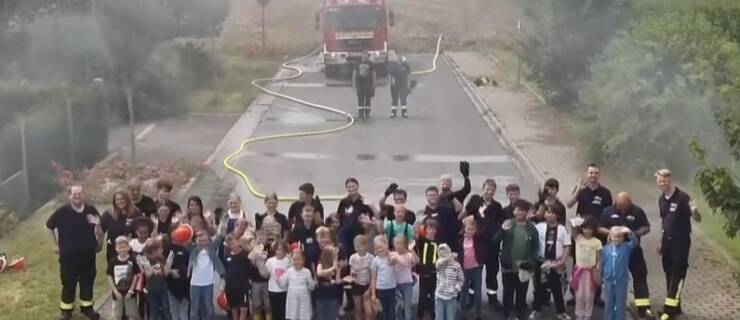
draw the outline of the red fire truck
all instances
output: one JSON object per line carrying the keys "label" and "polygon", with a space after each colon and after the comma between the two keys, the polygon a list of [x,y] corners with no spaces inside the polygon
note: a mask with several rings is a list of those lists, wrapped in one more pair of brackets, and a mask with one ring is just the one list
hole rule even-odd
{"label": "red fire truck", "polygon": [[316,28],[322,27],[324,40],[323,55],[326,77],[335,77],[358,62],[364,53],[370,54],[370,60],[374,63],[379,74],[384,74],[389,55],[388,42],[388,28],[394,24],[393,12],[386,7],[385,0],[324,0],[324,7],[316,16]]}

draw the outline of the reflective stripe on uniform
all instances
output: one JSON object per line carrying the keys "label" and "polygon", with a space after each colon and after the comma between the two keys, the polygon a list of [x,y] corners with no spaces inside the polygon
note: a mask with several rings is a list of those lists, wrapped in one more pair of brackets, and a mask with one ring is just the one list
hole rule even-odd
{"label": "reflective stripe on uniform", "polygon": [[676,299],[666,298],[665,303],[666,306],[677,307],[678,307],[679,303],[679,300]]}
{"label": "reflective stripe on uniform", "polygon": [[490,295],[497,295],[497,291],[495,290],[487,290],[487,294]]}
{"label": "reflective stripe on uniform", "polygon": [[[422,260],[422,264],[427,264],[427,253],[428,245],[431,243],[426,242],[423,247]],[[435,264],[437,260],[437,255],[438,255],[437,251],[438,247],[436,243],[432,243],[430,244],[433,246],[433,249],[432,264]]]}
{"label": "reflective stripe on uniform", "polygon": [[93,301],[90,301],[80,300],[80,306],[83,307],[92,307],[94,305]]}
{"label": "reflective stripe on uniform", "polygon": [[667,314],[663,314],[660,319],[661,320],[670,320],[670,316]]}
{"label": "reflective stripe on uniform", "polygon": [[646,307],[651,305],[651,303],[650,299],[635,299],[635,305],[638,307]]}
{"label": "reflective stripe on uniform", "polygon": [[681,280],[679,283],[678,288],[676,294],[676,300],[678,301],[680,300],[680,296],[682,292],[683,282],[685,280]]}
{"label": "reflective stripe on uniform", "polygon": [[62,302],[60,302],[60,309],[63,310],[73,310],[74,308],[74,304],[69,304]]}

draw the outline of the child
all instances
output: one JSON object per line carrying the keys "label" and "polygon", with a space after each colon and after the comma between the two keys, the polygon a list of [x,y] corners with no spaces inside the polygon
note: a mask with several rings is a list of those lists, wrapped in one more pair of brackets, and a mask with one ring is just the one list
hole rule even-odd
{"label": "child", "polygon": [[396,280],[393,266],[397,260],[389,255],[387,239],[383,236],[377,236],[374,240],[375,256],[371,264],[371,284],[370,288],[372,301],[379,300],[381,305],[382,310],[380,316],[380,320],[395,320],[396,298],[395,294],[396,286]]}
{"label": "child", "polygon": [[570,318],[565,312],[565,308],[561,278],[565,271],[565,260],[570,255],[571,239],[565,227],[560,222],[558,212],[562,212],[558,204],[544,204],[544,217],[545,221],[536,225],[539,235],[539,247],[538,260],[534,276],[534,283],[535,297],[533,305],[533,311],[529,319],[539,319],[541,316],[540,311],[545,300],[549,300],[549,295],[546,290],[550,291],[554,298],[556,310],[556,314],[555,318],[559,320],[570,320]]}
{"label": "child", "polygon": [[398,315],[398,320],[413,320],[412,303],[412,295],[415,282],[412,272],[412,268],[418,264],[418,258],[413,251],[409,251],[407,239],[405,236],[399,234],[394,239],[394,246],[397,252],[391,253],[396,261],[394,266],[395,272],[395,277],[397,281],[397,290],[401,297],[403,302],[403,313]]}
{"label": "child", "polygon": [[289,233],[286,241],[290,244],[298,242],[305,255],[304,256],[304,262],[306,266],[312,270],[319,259],[320,253],[316,236],[316,231],[320,224],[320,220],[316,212],[317,202],[312,199],[306,202],[303,207],[301,217],[302,224],[296,224]]}
{"label": "child", "polygon": [[190,280],[187,276],[188,263],[190,258],[189,252],[184,246],[172,243],[169,248],[170,252],[167,260],[172,261],[169,274],[168,273],[167,281],[169,292],[168,299],[170,307],[171,320],[188,320],[189,296],[189,288]]}
{"label": "child", "polygon": [[255,272],[251,273],[249,278],[252,286],[250,299],[251,303],[251,309],[254,320],[259,320],[263,319],[263,312],[266,319],[271,318],[270,313],[271,309],[269,304],[268,289],[267,291],[269,273],[266,268],[265,264],[268,257],[267,234],[263,231],[259,231],[253,242],[254,246],[249,255],[249,259],[256,268]]}
{"label": "child", "polygon": [[278,278],[280,286],[287,291],[286,306],[286,319],[293,320],[310,320],[312,316],[311,296],[310,291],[315,288],[315,282],[312,277],[311,273],[308,269],[304,267],[305,260],[302,251],[295,251],[292,256],[293,266],[284,274]]}
{"label": "child", "polygon": [[191,251],[187,274],[190,279],[190,297],[191,301],[190,310],[191,319],[211,319],[214,314],[213,296],[214,288],[214,273],[217,273],[221,278],[226,273],[223,265],[217,254],[217,249],[219,245],[219,241],[211,242],[207,230],[199,230],[196,234],[196,246]]}
{"label": "child", "polygon": [[575,255],[575,267],[573,274],[571,285],[575,293],[575,310],[576,320],[590,320],[592,316],[592,311],[596,289],[599,285],[599,278],[600,273],[602,244],[600,240],[593,236],[597,227],[594,217],[589,217],[576,229],[577,235],[575,241],[576,250]]}
{"label": "child", "polygon": [[265,264],[269,273],[268,288],[268,292],[273,320],[285,320],[286,291],[278,285],[278,280],[287,270],[290,266],[290,259],[287,255],[289,248],[286,241],[279,240],[275,243],[274,248],[275,256],[268,259]]}
{"label": "child", "polygon": [[[532,271],[534,271],[537,256],[539,249],[539,234],[534,224],[526,220],[527,213],[531,210],[531,204],[525,200],[519,199],[513,205],[515,218],[504,222],[501,229],[494,238],[494,245],[501,243],[502,250],[500,255],[502,274],[502,280],[504,288],[504,314],[507,319],[525,316],[527,292]],[[516,295],[516,311],[514,307],[514,299]],[[511,315],[514,310],[517,315]]]}
{"label": "child", "polygon": [[[602,255],[603,266],[601,271],[601,275],[605,299],[604,315],[603,320],[618,320],[625,319],[625,314],[627,294],[629,281],[629,261],[632,251],[638,246],[638,240],[635,234],[627,227],[619,227],[615,226],[610,229],[609,238],[610,243],[604,247]],[[629,241],[625,243],[625,235],[629,236]]]}
{"label": "child", "polygon": [[354,320],[372,319],[368,287],[370,283],[370,267],[374,256],[368,252],[368,237],[364,235],[359,235],[355,237],[354,242],[356,253],[351,256],[349,260],[350,270],[350,274],[353,281],[351,292],[354,303]]}
{"label": "child", "polygon": [[436,285],[436,263],[438,259],[438,248],[439,244],[436,239],[436,233],[439,227],[438,223],[436,219],[431,218],[426,220],[425,225],[425,232],[424,237],[420,237],[417,241],[415,248],[418,257],[420,257],[420,262],[418,270],[420,279],[419,282],[419,297],[417,311],[418,318],[423,319],[425,311],[431,312],[431,319],[435,319],[434,310],[434,300]]}
{"label": "child", "polygon": [[337,258],[337,249],[330,245],[328,245],[322,248],[320,259],[316,272],[316,277],[317,285],[316,290],[317,320],[333,320],[338,319],[339,304],[342,296],[340,266]]}
{"label": "child", "polygon": [[[474,218],[471,216],[464,219],[464,230],[463,235],[459,242],[458,252],[462,253],[458,258],[463,268],[465,281],[463,287],[463,292],[468,292],[472,289],[474,301],[476,319],[481,319],[481,309],[482,299],[481,295],[482,285],[482,274],[483,264],[486,260],[485,243],[485,239],[477,233],[477,224]],[[461,306],[467,306],[470,294],[463,294],[461,300]]]}
{"label": "child", "polygon": [[228,235],[225,242],[229,249],[230,253],[226,260],[224,284],[222,289],[225,293],[229,306],[233,320],[246,320],[248,316],[249,279],[251,275],[257,272],[255,266],[251,263],[243,249],[239,240],[235,235]]}
{"label": "child", "polygon": [[145,245],[147,241],[151,237],[154,227],[154,223],[150,219],[146,218],[138,218],[132,222],[135,232],[135,237],[129,241],[131,250],[134,254],[135,258],[142,255],[144,250]]}
{"label": "child", "polygon": [[439,257],[436,267],[435,314],[435,320],[458,320],[458,305],[457,298],[461,291],[465,280],[462,268],[456,257],[447,244],[441,244],[438,249]]}
{"label": "child", "polygon": [[405,221],[406,211],[405,206],[398,204],[393,207],[393,221],[389,217],[383,225],[382,231],[386,234],[388,241],[390,245],[389,249],[394,251],[394,240],[397,235],[405,236],[407,243],[413,243],[415,235],[415,231],[412,225],[411,225]]}
{"label": "child", "polygon": [[144,251],[144,255],[139,257],[138,261],[139,265],[143,272],[146,280],[145,292],[148,309],[148,319],[166,319],[170,316],[168,297],[168,291],[167,287],[166,276],[169,272],[171,263],[166,262],[163,255],[163,243],[160,236],[147,241]]}
{"label": "child", "polygon": [[128,239],[124,236],[120,236],[115,239],[115,248],[117,255],[109,262],[107,271],[109,283],[112,289],[113,307],[113,311],[115,319],[122,319],[126,317],[130,320],[134,320],[138,319],[138,313],[135,296],[135,288],[140,272],[138,265],[130,254],[130,248]]}

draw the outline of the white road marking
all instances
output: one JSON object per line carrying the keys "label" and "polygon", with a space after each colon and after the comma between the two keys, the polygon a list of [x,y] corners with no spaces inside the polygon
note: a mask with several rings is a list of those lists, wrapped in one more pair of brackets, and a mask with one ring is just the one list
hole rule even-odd
{"label": "white road marking", "polygon": [[[389,155],[375,155],[375,158],[371,160],[358,160],[354,157],[350,160],[357,161],[385,161],[404,162],[427,163],[457,163],[462,159],[474,164],[499,164],[513,162],[509,156],[495,155],[427,155],[423,154],[419,155],[410,155],[406,160],[395,160],[396,155],[387,154]],[[245,156],[260,157],[265,156],[289,159],[314,160],[343,160],[336,156],[329,154],[307,153],[288,152],[286,153],[273,153],[251,152],[249,151],[244,154]]]}
{"label": "white road marking", "polygon": [[292,83],[288,82],[283,85],[285,87],[291,87],[310,88],[321,88],[326,87],[328,86],[324,83]]}
{"label": "white road marking", "polygon": [[155,128],[156,124],[152,124],[154,123],[150,124],[141,132],[136,136],[136,139],[137,141],[142,139],[151,131]]}

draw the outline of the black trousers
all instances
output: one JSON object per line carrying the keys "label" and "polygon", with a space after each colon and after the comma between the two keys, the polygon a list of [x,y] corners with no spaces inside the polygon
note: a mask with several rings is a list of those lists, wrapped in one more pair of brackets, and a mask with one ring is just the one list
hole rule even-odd
{"label": "black trousers", "polygon": [[392,106],[397,107],[400,99],[400,102],[401,106],[406,106],[407,104],[408,89],[404,86],[390,86],[391,90]]}
{"label": "black trousers", "polygon": [[272,292],[268,292],[272,314],[272,320],[285,320],[285,309],[286,305],[287,293],[285,292],[276,293]]}
{"label": "black trousers", "polygon": [[640,315],[644,315],[647,310],[649,310],[651,306],[649,289],[647,279],[648,271],[642,248],[639,245],[632,253],[630,258],[629,267],[633,280],[633,284],[635,303],[636,306]]}
{"label": "black trousers", "polygon": [[431,314],[431,319],[435,319],[435,301],[436,279],[436,274],[421,274],[419,281],[419,297],[417,309],[417,316],[422,319],[426,310]]}
{"label": "black trousers", "polygon": [[[519,280],[518,273],[508,272],[502,272],[503,292],[503,308],[505,317],[507,318],[514,312],[515,315],[520,315],[526,312],[526,301],[529,282],[522,282]],[[514,300],[516,297],[516,304],[514,304]]]}
{"label": "black trousers", "polygon": [[374,95],[374,89],[370,88],[358,87],[357,89],[358,107],[362,109],[363,108],[370,108],[371,106],[371,100]]}
{"label": "black trousers", "polygon": [[485,265],[486,269],[486,279],[485,279],[487,294],[490,299],[493,295],[497,295],[499,288],[498,281],[497,277],[500,269],[499,254],[498,249],[493,249],[493,248],[489,251],[491,255]]}
{"label": "black trousers", "polygon": [[96,265],[95,252],[73,252],[71,253],[62,253],[59,258],[60,268],[60,276],[62,285],[60,309],[65,312],[71,312],[74,308],[75,299],[77,286],[79,285],[80,291],[79,297],[80,299],[80,306],[82,310],[92,310],[94,304],[93,297],[93,288],[96,275]]}
{"label": "black trousers", "polygon": [[538,263],[533,279],[534,295],[533,309],[536,311],[540,311],[542,306],[546,300],[549,300],[548,288],[554,299],[557,314],[565,313],[565,305],[563,296],[563,292],[561,280],[562,274],[552,269],[548,270],[543,283],[542,274],[541,263]]}
{"label": "black trousers", "polygon": [[684,281],[688,267],[688,260],[691,242],[690,237],[676,238],[663,236],[662,241],[662,265],[666,276],[667,292],[664,308],[664,312],[672,317],[678,314],[681,304],[680,297]]}

